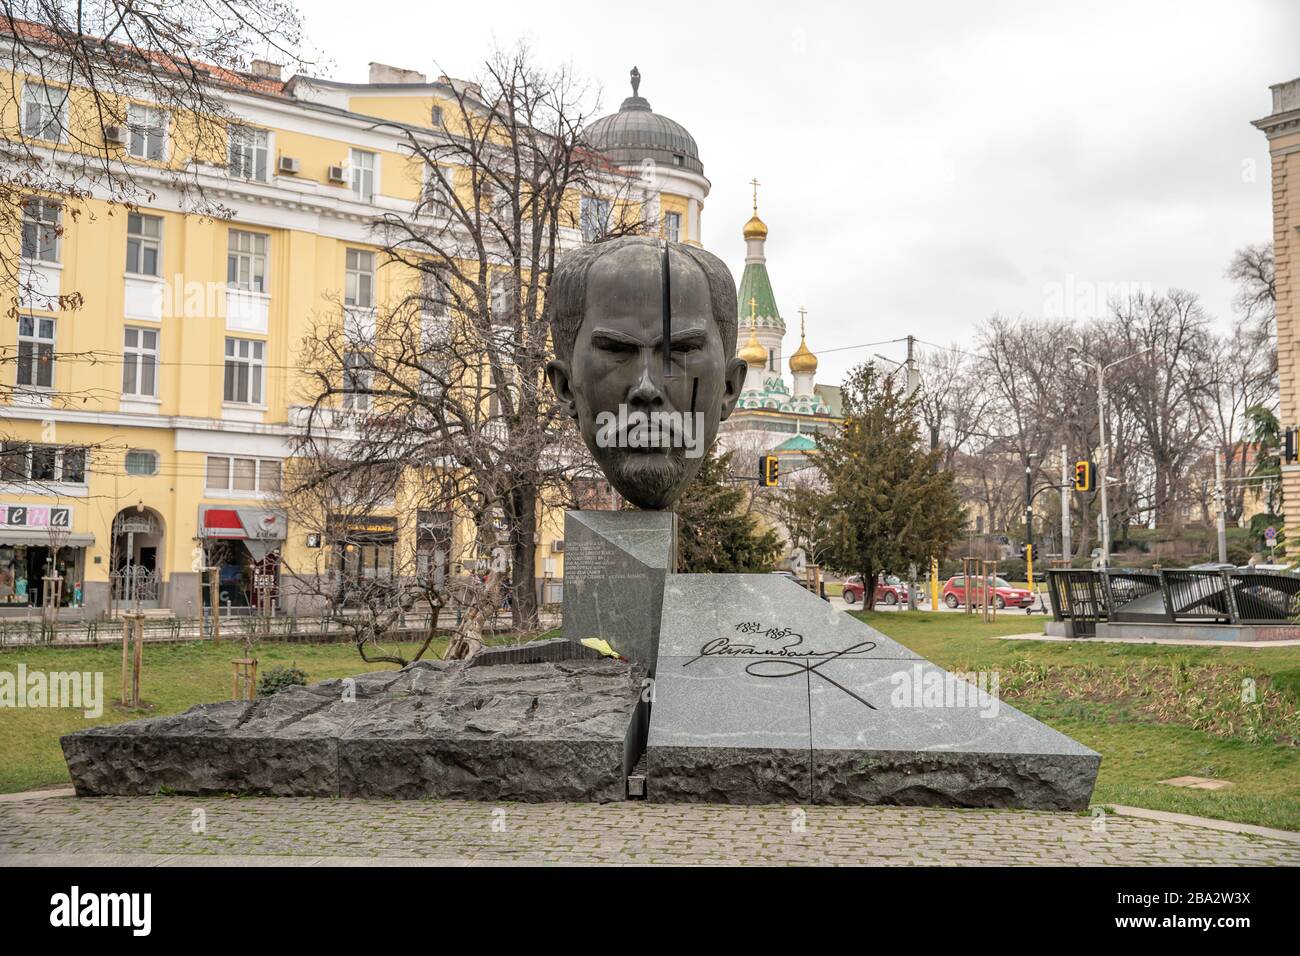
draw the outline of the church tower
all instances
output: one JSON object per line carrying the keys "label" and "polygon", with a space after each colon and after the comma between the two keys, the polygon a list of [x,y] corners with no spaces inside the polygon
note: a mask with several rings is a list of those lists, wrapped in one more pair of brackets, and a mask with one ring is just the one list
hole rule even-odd
{"label": "church tower", "polygon": [[743,236],[746,243],[746,260],[738,294],[738,326],[743,329],[751,318],[751,299],[755,304],[753,310],[756,339],[767,353],[759,378],[763,388],[776,388],[782,392],[786,391],[783,380],[782,343],[786,328],[776,303],[766,265],[765,244],[769,229],[759,216],[757,208],[757,188],[759,184],[756,179],[750,182],[753,189],[753,215],[743,228]]}

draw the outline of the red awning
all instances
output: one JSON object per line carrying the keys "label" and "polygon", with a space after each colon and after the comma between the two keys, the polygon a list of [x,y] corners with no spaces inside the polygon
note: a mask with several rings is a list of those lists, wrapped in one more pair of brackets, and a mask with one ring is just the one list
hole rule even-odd
{"label": "red awning", "polygon": [[244,537],[246,533],[237,511],[233,509],[222,509],[210,508],[204,514],[204,529],[209,536],[228,537]]}

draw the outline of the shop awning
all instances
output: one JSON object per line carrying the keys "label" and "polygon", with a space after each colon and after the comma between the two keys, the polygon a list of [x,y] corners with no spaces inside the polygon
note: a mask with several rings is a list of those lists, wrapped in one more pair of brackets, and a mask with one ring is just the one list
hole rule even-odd
{"label": "shop awning", "polygon": [[[52,546],[50,531],[45,528],[23,529],[6,528],[0,530],[0,545]],[[96,541],[93,533],[71,533],[62,537],[61,547],[92,547]]]}

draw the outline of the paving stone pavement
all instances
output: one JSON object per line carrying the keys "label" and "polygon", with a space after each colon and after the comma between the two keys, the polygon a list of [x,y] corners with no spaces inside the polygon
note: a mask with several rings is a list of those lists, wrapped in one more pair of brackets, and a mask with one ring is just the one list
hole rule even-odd
{"label": "paving stone pavement", "polygon": [[456,864],[835,864],[1264,865],[1300,865],[1300,842],[1127,816],[1017,811],[953,810],[895,807],[836,807],[667,805],[632,802],[612,804],[501,804],[289,798],[61,797],[0,802],[0,865],[33,862],[130,863],[235,863],[234,857],[303,864],[386,860]]}

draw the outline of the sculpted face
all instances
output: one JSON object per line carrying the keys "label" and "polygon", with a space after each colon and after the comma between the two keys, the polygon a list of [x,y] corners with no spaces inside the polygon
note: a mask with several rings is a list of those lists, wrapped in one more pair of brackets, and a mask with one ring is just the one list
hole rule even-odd
{"label": "sculpted face", "polygon": [[717,434],[719,422],[731,414],[743,384],[746,364],[728,353],[713,314],[708,280],[701,266],[677,249],[670,250],[672,376],[665,378],[662,327],[662,254],[655,244],[644,242],[617,247],[597,259],[588,269],[584,312],[569,361],[554,360],[547,373],[559,398],[577,419],[581,435],[604,473],[622,496],[643,509],[666,509],[673,504],[700,467]]}

